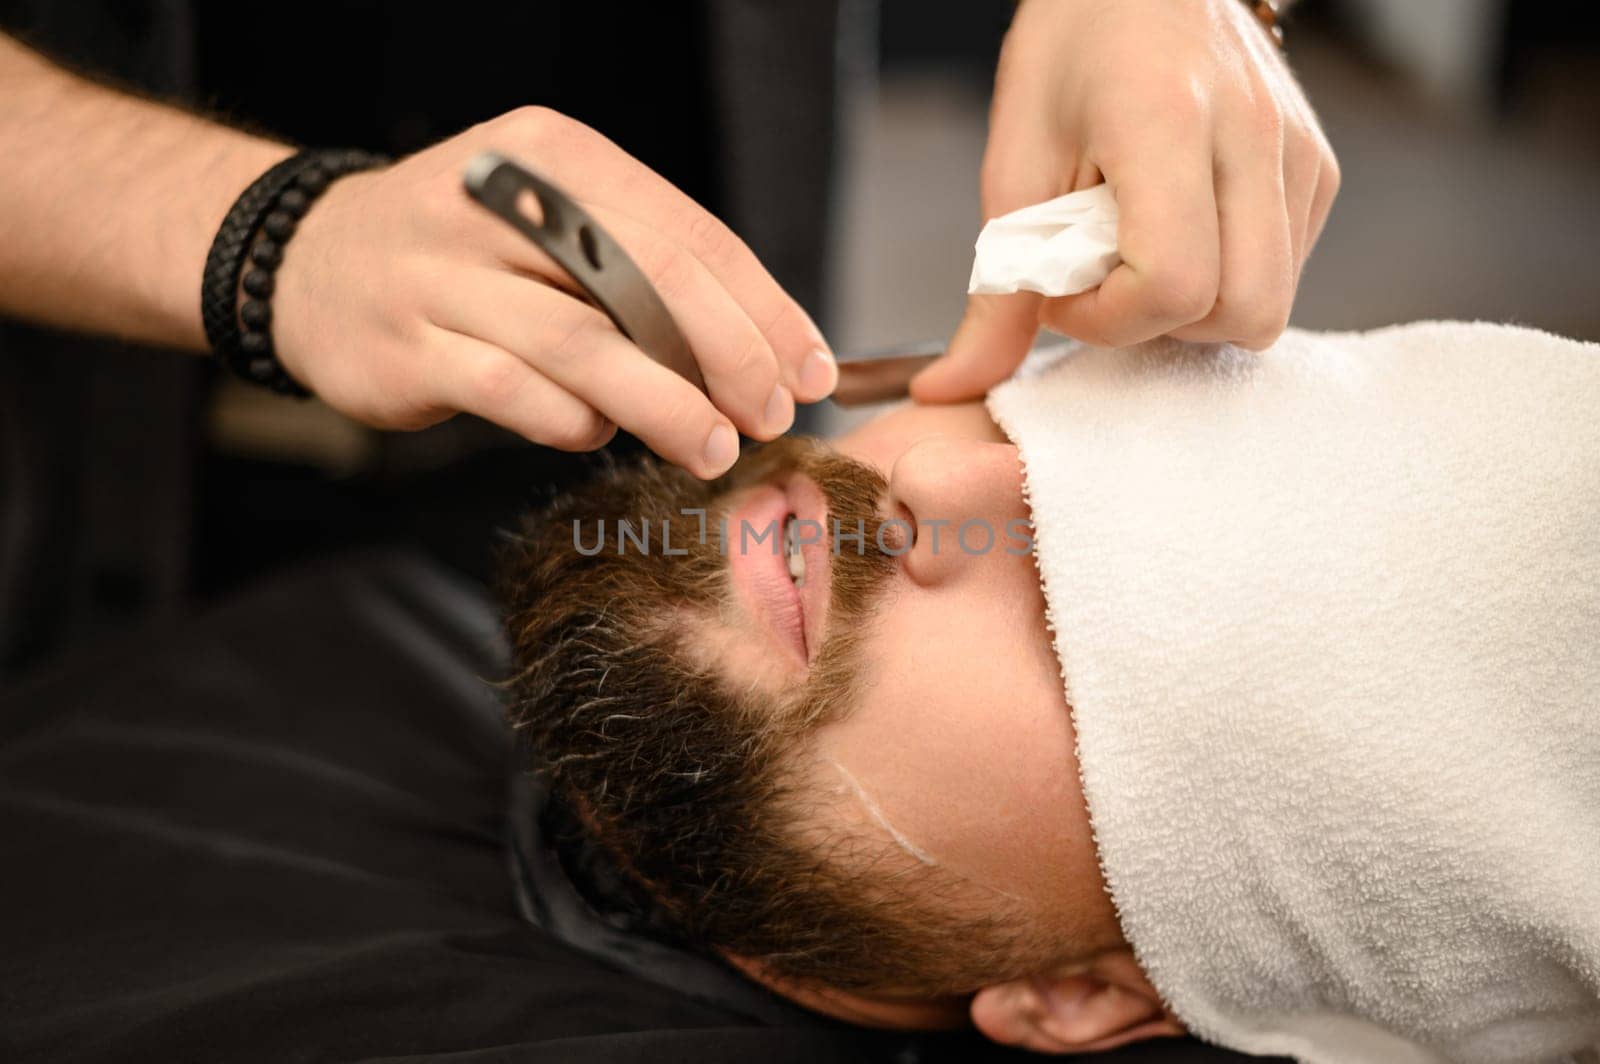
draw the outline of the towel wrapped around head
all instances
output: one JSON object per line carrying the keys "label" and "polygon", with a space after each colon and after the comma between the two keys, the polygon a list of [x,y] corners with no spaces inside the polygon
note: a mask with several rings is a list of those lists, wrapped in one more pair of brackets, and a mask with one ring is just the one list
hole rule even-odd
{"label": "towel wrapped around head", "polygon": [[1195,1035],[1239,1050],[1323,1062],[1540,1062],[1600,1043],[1600,347],[1506,326],[1426,323],[1359,334],[1288,333],[1267,353],[1160,342],[1119,350],[1077,348],[1038,375],[1011,380],[990,394],[990,411],[1022,453],[1047,608],[1077,733],[1082,781],[1107,882],[1126,934],[1151,981]]}

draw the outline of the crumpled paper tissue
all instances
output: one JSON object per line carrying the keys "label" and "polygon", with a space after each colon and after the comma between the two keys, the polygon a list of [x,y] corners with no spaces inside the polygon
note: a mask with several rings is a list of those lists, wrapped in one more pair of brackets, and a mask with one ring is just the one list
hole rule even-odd
{"label": "crumpled paper tissue", "polygon": [[1027,290],[1052,297],[1074,294],[1098,286],[1121,261],[1117,245],[1118,207],[1109,185],[1099,184],[994,218],[985,225],[977,240],[969,294],[1008,294]]}

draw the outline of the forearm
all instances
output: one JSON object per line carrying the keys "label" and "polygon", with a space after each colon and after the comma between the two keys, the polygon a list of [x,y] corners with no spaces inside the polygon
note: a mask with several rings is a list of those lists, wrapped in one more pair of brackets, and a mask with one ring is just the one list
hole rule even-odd
{"label": "forearm", "polygon": [[199,350],[205,345],[199,310],[200,280],[210,242],[235,198],[253,179],[292,150],[288,146],[252,136],[163,105],[106,89],[62,70],[4,35],[0,37],[0,223],[0,313],[69,329],[107,333],[145,342]]}

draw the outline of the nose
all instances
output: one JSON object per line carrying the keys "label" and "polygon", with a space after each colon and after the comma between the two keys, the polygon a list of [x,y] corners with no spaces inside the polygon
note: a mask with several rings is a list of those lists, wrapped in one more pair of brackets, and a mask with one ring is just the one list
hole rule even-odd
{"label": "nose", "polygon": [[1022,495],[1022,472],[1017,448],[1008,444],[938,436],[919,440],[901,454],[890,470],[888,495],[893,516],[909,524],[914,538],[900,559],[907,575],[924,586],[968,577],[985,571],[987,562],[1026,555],[1031,549],[1031,529]]}

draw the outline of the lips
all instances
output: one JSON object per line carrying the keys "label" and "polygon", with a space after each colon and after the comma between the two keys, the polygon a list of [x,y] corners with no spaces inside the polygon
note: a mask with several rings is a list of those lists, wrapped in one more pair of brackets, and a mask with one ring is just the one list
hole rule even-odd
{"label": "lips", "polygon": [[[761,485],[729,515],[726,546],[733,582],[744,603],[765,630],[774,633],[780,645],[802,665],[809,661],[806,619],[800,595],[789,574],[782,548],[782,528],[784,520],[793,512],[788,494],[776,485]],[[806,557],[809,574],[812,560],[809,552]]]}
{"label": "lips", "polygon": [[[808,664],[820,648],[825,635],[832,562],[826,497],[818,485],[805,474],[791,473],[775,484],[759,485],[729,514],[726,545],[733,582],[752,617],[802,664]],[[815,539],[800,545],[806,576],[801,586],[794,585],[784,553],[782,535],[783,522],[793,515],[803,537]],[[754,536],[775,529],[774,535],[756,544]],[[742,541],[741,528],[752,530]]]}

